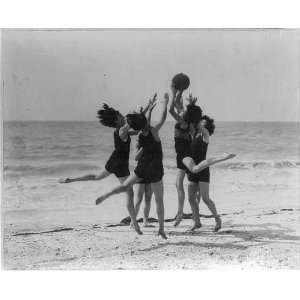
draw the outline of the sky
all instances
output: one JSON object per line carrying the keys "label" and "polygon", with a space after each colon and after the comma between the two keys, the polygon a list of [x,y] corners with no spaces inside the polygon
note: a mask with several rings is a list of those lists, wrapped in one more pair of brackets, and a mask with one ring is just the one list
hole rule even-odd
{"label": "sky", "polygon": [[[171,78],[176,74],[182,72],[190,76],[191,84],[185,95],[191,92],[199,98],[198,103],[205,113],[219,121],[299,121],[299,92],[300,72],[299,30],[206,30],[88,30],[6,30],[2,31],[2,67],[4,120],[67,120],[96,121],[96,113],[104,101],[125,114],[145,104],[154,93],[158,92],[158,100],[163,97],[164,92],[170,92]],[[153,119],[157,119],[160,109],[159,106],[154,113]]]}

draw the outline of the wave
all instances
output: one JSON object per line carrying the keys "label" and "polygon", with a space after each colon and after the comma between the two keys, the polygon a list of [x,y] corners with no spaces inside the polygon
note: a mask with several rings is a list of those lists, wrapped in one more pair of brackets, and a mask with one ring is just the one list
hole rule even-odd
{"label": "wave", "polygon": [[[294,161],[284,160],[282,161],[252,161],[234,162],[230,162],[217,164],[213,167],[215,168],[229,170],[241,170],[260,169],[270,169],[274,168],[278,169],[293,168],[299,168],[300,164],[300,162],[298,161]],[[176,165],[170,165],[166,164],[165,167],[167,169],[176,169]]]}
{"label": "wave", "polygon": [[21,175],[26,176],[41,176],[45,175],[64,174],[68,172],[77,171],[89,171],[100,170],[99,166],[95,165],[96,164],[78,163],[72,163],[66,164],[61,163],[63,164],[58,164],[46,166],[47,165],[38,166],[28,165],[8,166],[4,166],[4,174],[10,176],[16,175],[17,176]]}
{"label": "wave", "polygon": [[[50,163],[47,165],[32,165],[28,164],[22,165],[10,165],[4,166],[4,175],[9,177],[20,176],[39,176],[60,175],[64,175],[69,173],[78,172],[90,172],[99,171],[104,165],[102,166],[98,164],[89,163],[85,162],[79,163],[56,163],[54,164]],[[278,169],[295,168],[299,168],[300,162],[296,161],[282,160],[284,161],[254,161],[232,162],[223,163],[215,165],[214,168],[226,170],[240,170],[263,169],[270,169],[274,168]],[[167,160],[164,164],[165,169],[175,170],[177,168],[171,161]],[[130,168],[133,169],[135,165],[130,165]]]}
{"label": "wave", "polygon": [[94,149],[98,146],[94,144],[81,144],[79,145],[75,145],[71,146],[65,145],[53,145],[50,147],[48,148],[51,150],[68,150],[85,149]]}

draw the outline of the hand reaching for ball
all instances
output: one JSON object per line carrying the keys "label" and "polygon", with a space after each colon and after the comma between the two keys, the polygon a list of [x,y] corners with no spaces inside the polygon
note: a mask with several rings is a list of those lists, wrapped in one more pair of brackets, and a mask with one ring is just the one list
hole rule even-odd
{"label": "hand reaching for ball", "polygon": [[169,100],[169,95],[170,94],[166,93],[164,95],[164,103],[167,104],[168,104]]}
{"label": "hand reaching for ball", "polygon": [[171,88],[173,98],[175,98],[178,90],[176,89],[174,85],[172,85]]}
{"label": "hand reaching for ball", "polygon": [[190,93],[188,98],[186,98],[189,103],[189,104],[194,105],[195,105],[196,101],[197,103],[198,98],[196,97],[192,97],[194,96]]}

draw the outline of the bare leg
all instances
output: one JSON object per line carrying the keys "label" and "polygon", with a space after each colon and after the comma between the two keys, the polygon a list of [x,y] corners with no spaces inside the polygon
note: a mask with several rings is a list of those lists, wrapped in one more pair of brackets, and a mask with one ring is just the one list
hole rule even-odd
{"label": "bare leg", "polygon": [[145,198],[144,215],[144,220],[143,218],[144,227],[153,227],[148,224],[148,220],[151,206],[151,200],[153,192],[152,189],[151,184],[145,184]]}
{"label": "bare leg", "polygon": [[185,195],[183,183],[186,172],[184,170],[178,169],[178,171],[176,181],[176,185],[178,196],[178,209],[175,222],[174,225],[175,227],[179,225],[182,220],[183,216],[183,211]]}
{"label": "bare leg", "polygon": [[190,172],[195,173],[197,173],[208,167],[223,161],[234,158],[237,155],[233,154],[224,154],[223,156],[217,157],[207,158],[207,159],[202,161],[198,164],[196,165],[194,161],[191,157],[185,157],[182,162],[188,168]]}
{"label": "bare leg", "polygon": [[136,216],[137,216],[140,209],[140,206],[142,202],[145,191],[145,184],[136,184],[135,197],[135,202],[134,200],[135,206],[135,212]]}
{"label": "bare leg", "polygon": [[105,200],[111,196],[114,195],[126,192],[128,188],[132,188],[132,186],[136,183],[137,183],[142,179],[138,178],[135,174],[132,174],[121,184],[96,199],[96,205],[100,204]]}
{"label": "bare leg", "polygon": [[191,229],[193,231],[196,229],[201,227],[202,226],[200,221],[199,212],[199,207],[197,202],[196,201],[196,195],[198,188],[198,184],[194,182],[190,182],[189,180],[188,187],[188,197],[189,201],[192,211],[193,215],[193,219],[194,223]]}
{"label": "bare leg", "polygon": [[216,224],[214,230],[216,232],[220,230],[221,228],[221,219],[217,212],[216,207],[213,201],[210,199],[209,194],[209,183],[205,182],[199,182],[200,189],[202,198],[204,202],[207,206],[213,215],[215,219]]}
{"label": "bare leg", "polygon": [[100,204],[101,203],[108,198],[113,195],[125,192],[127,193],[127,206],[134,228],[138,234],[142,234],[139,227],[138,223],[136,221],[136,217],[134,208],[133,197],[133,192],[132,188],[133,184],[134,184],[140,181],[142,179],[138,178],[135,174],[133,174],[127,178],[121,178],[120,181],[124,180],[121,185],[118,186],[114,188],[110,191],[108,192],[96,199],[96,205]]}
{"label": "bare leg", "polygon": [[[126,191],[126,204],[129,214],[131,218],[131,225],[135,230],[138,234],[142,234],[142,233],[136,220],[136,214],[134,204],[134,195],[132,185],[130,187],[129,185]],[[129,177],[128,176],[124,177],[118,178],[121,184],[123,184],[126,180]]]}
{"label": "bare leg", "polygon": [[199,184],[198,189],[196,195],[196,200],[199,206],[200,203],[201,197],[200,189],[200,185]]}
{"label": "bare leg", "polygon": [[163,184],[162,180],[160,181],[155,183],[151,183],[152,188],[155,196],[157,211],[158,219],[159,223],[159,227],[158,236],[159,234],[162,238],[167,239],[166,235],[164,231],[164,208],[163,197],[164,191]]}
{"label": "bare leg", "polygon": [[79,181],[89,181],[100,180],[105,178],[112,174],[105,169],[103,170],[102,170],[100,174],[97,175],[93,174],[86,175],[79,177],[74,178],[70,178],[60,179],[59,182],[62,183],[69,183]]}

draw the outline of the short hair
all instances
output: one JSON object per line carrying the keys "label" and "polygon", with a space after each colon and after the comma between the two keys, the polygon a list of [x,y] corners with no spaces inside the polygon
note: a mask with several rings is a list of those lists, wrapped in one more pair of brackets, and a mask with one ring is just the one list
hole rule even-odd
{"label": "short hair", "polygon": [[116,128],[117,126],[117,124],[118,116],[122,115],[118,111],[111,107],[109,107],[105,102],[102,109],[98,110],[97,115],[98,118],[100,123],[105,126],[110,127]]}
{"label": "short hair", "polygon": [[213,134],[216,127],[214,123],[214,119],[213,119],[206,115],[205,114],[202,118],[202,120],[206,120],[206,124],[205,127],[208,131],[210,136],[211,135]]}
{"label": "short hair", "polygon": [[189,77],[186,74],[180,73],[174,76],[172,80],[172,84],[175,88],[177,90],[182,91],[186,90],[189,86],[190,85],[190,81]]}
{"label": "short hair", "polygon": [[126,117],[127,122],[129,125],[133,130],[137,130],[139,131],[146,127],[147,123],[147,120],[144,114],[142,113],[129,113],[131,114],[127,114]]}
{"label": "short hair", "polygon": [[202,109],[198,106],[194,104],[191,104],[187,105],[185,113],[183,118],[185,122],[190,123],[197,124],[200,122],[202,115]]}

